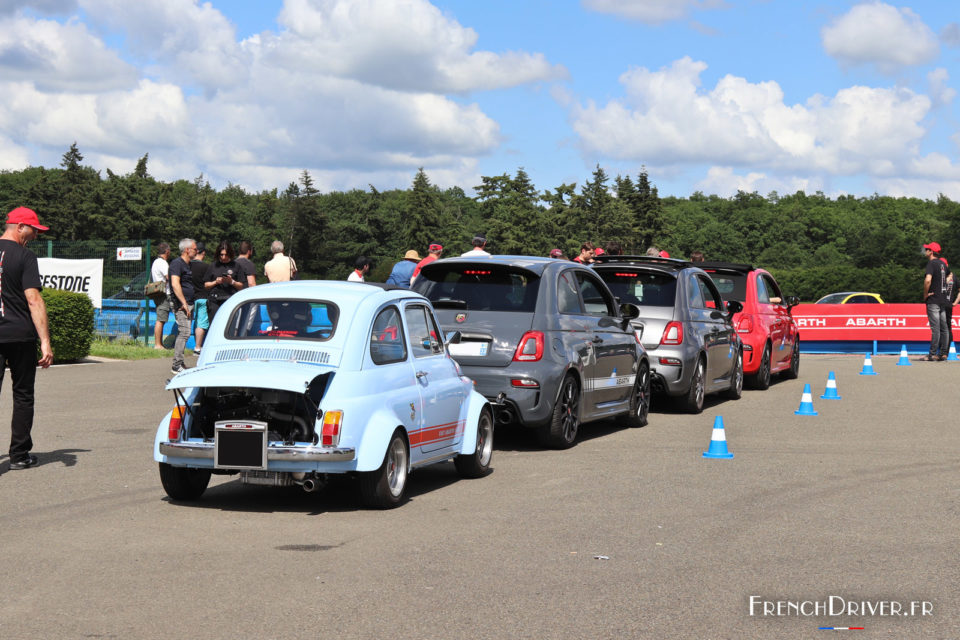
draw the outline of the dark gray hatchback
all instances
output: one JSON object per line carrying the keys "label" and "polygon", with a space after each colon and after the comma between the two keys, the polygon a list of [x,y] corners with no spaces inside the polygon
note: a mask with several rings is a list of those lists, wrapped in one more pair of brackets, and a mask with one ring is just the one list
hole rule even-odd
{"label": "dark gray hatchback", "polygon": [[475,380],[477,390],[493,403],[498,425],[512,424],[535,428],[543,445],[565,449],[575,443],[580,423],[618,416],[631,426],[646,425],[650,395],[650,368],[647,356],[629,323],[639,310],[633,305],[618,306],[608,287],[592,270],[573,262],[522,256],[495,256],[487,258],[457,258],[438,260],[423,267],[412,288],[430,299],[445,333],[459,332],[460,339],[449,344],[450,355],[461,365],[464,374]]}

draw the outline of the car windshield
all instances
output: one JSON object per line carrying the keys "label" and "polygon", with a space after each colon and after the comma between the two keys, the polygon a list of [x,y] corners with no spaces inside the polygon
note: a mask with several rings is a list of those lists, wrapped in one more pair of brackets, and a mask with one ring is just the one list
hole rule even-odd
{"label": "car windshield", "polygon": [[746,298],[746,292],[747,274],[741,273],[725,273],[708,271],[708,272],[719,291],[724,301],[729,301],[733,300],[741,302],[745,302]]}
{"label": "car windshield", "polygon": [[643,271],[634,271],[622,268],[596,270],[621,303],[629,303],[647,306],[673,307],[675,303],[676,287],[676,279],[673,275],[656,271],[649,272]]}
{"label": "car windshield", "polygon": [[532,313],[535,309],[540,279],[536,274],[502,265],[464,265],[460,264],[426,269],[418,276],[413,289],[430,299],[436,309],[461,309],[477,311],[520,312]]}
{"label": "car windshield", "polygon": [[235,309],[231,315],[225,333],[227,339],[252,339],[275,338],[327,341],[335,334],[339,312],[338,307],[330,301],[302,300],[257,300],[244,303]]}
{"label": "car windshield", "polygon": [[817,304],[838,304],[842,303],[845,298],[851,294],[845,293],[834,293],[826,296],[817,301]]}

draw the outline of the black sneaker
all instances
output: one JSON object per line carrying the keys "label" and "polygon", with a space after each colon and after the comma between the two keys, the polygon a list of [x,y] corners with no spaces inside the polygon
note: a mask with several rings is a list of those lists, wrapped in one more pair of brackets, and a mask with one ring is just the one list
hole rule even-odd
{"label": "black sneaker", "polygon": [[171,373],[175,375],[180,373],[186,369],[182,365],[180,366],[173,366],[171,369]]}
{"label": "black sneaker", "polygon": [[10,470],[22,470],[38,465],[38,458],[33,455],[29,455],[25,458],[10,462]]}
{"label": "black sneaker", "polygon": [[927,361],[936,361],[937,357],[932,354],[930,354],[921,359]]}

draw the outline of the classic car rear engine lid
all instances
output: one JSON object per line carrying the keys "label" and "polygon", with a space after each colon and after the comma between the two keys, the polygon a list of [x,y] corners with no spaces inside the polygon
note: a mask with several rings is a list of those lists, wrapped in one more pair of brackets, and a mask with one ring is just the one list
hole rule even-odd
{"label": "classic car rear engine lid", "polygon": [[247,387],[282,390],[303,393],[314,378],[336,368],[332,365],[306,365],[297,363],[273,362],[268,364],[258,361],[249,361],[217,363],[201,367],[187,369],[170,380],[166,387],[167,390],[184,389],[195,387]]}

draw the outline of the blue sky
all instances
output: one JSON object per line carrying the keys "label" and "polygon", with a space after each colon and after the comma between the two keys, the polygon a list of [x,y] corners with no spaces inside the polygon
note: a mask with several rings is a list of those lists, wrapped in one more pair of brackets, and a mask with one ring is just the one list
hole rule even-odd
{"label": "blue sky", "polygon": [[321,190],[407,187],[421,165],[436,184],[471,189],[482,175],[512,174],[522,166],[541,190],[588,179],[598,163],[611,175],[636,175],[644,166],[663,195],[688,196],[696,190],[730,197],[735,191],[882,194],[960,199],[960,129],[956,93],[960,52],[960,14],[945,1],[887,2],[752,0],[513,0],[215,0],[202,4],[189,0],[0,0],[0,84],[8,98],[0,108],[0,169],[55,165],[74,140],[91,166],[128,174],[142,154],[150,153],[150,173],[165,180],[203,175],[219,188],[231,182],[255,190],[285,186],[307,168]]}

